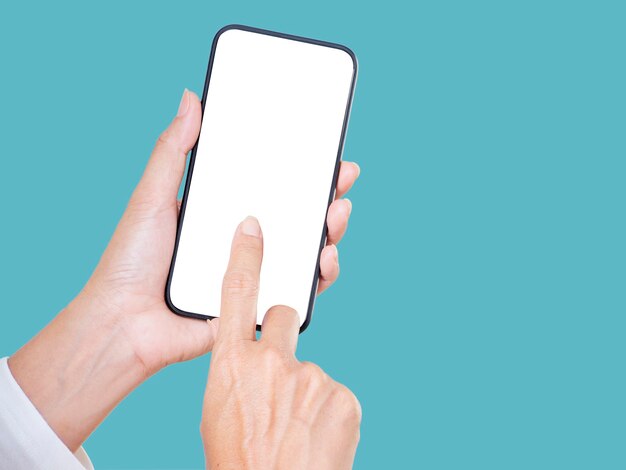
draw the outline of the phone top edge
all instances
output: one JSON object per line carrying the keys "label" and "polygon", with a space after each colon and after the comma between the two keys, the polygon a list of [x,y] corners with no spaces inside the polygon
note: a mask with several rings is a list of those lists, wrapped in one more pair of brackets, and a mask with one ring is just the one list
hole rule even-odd
{"label": "phone top edge", "polygon": [[356,55],[352,49],[342,44],[296,35],[274,31],[256,27],[249,26],[241,24],[234,23],[221,27],[215,35],[213,41],[214,45],[218,41],[220,36],[224,33],[230,30],[240,30],[260,34],[296,41],[342,50],[344,52],[350,57],[353,65],[353,72],[356,74],[358,70],[358,60]]}

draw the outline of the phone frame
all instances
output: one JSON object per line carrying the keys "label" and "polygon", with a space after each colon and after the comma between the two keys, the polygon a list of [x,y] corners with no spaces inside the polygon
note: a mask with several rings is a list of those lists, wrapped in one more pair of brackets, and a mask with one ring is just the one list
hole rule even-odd
{"label": "phone frame", "polygon": [[[238,24],[231,24],[221,28],[216,34],[212,43],[201,103],[202,113],[203,118],[214,59],[217,46],[220,36],[226,31],[235,29],[333,48],[342,50],[350,56],[353,64],[353,71],[348,98],[346,106],[333,177],[328,199],[325,219],[322,232],[305,321],[299,329],[300,334],[307,328],[311,320],[319,281],[321,252],[327,241],[327,220],[328,209],[335,196],[337,182],[354,93],[358,70],[358,64],[356,56],[352,50],[345,46],[338,44],[299,36],[272,31]],[[170,289],[186,207],[187,200],[191,184],[199,138],[199,136],[191,152],[191,153],[178,220],[176,238],[165,290],[165,301],[169,309],[174,313],[183,316],[202,320],[217,318],[210,316],[182,310],[178,308],[173,304],[170,294]],[[260,325],[256,325],[257,331],[261,330]]]}

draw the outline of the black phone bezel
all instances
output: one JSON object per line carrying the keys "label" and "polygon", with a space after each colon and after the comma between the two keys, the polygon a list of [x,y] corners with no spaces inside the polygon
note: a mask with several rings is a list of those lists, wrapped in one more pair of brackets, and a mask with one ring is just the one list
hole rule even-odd
{"label": "black phone bezel", "polygon": [[[212,43],[201,103],[203,117],[205,108],[208,89],[217,45],[220,37],[224,32],[235,29],[283,38],[342,50],[350,56],[353,64],[353,72],[348,99],[346,106],[333,177],[327,204],[326,217],[330,205],[334,199],[335,192],[340,166],[355,87],[358,69],[358,64],[356,56],[353,51],[345,46],[339,44],[318,40],[237,24],[231,24],[221,28],[216,34]],[[165,290],[165,301],[168,307],[172,312],[181,316],[204,320],[216,318],[212,316],[185,311],[178,308],[173,304],[170,294],[170,289],[186,207],[187,200],[192,179],[195,160],[199,138],[191,152],[188,170],[178,220],[176,238]],[[319,279],[319,267],[321,251],[326,244],[327,236],[327,226],[325,217],[318,253],[306,317],[299,330],[301,334],[310,323],[314,306]],[[257,331],[261,329],[260,325],[256,325]]]}

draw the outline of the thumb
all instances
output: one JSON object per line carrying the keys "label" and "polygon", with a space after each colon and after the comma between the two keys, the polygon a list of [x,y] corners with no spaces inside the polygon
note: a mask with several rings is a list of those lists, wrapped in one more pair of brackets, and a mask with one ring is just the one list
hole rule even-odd
{"label": "thumb", "polygon": [[179,107],[177,115],[166,130],[159,137],[143,175],[131,199],[131,204],[158,209],[175,205],[177,195],[185,168],[187,154],[193,147],[198,137],[201,123],[201,105],[197,96],[185,88]]}
{"label": "thumb", "polygon": [[171,325],[167,325],[170,333],[168,342],[163,344],[163,347],[172,349],[167,356],[168,358],[167,363],[188,361],[212,351],[217,335],[219,327],[219,318],[205,321],[181,317],[173,314],[169,311],[166,311],[168,322],[171,321]]}

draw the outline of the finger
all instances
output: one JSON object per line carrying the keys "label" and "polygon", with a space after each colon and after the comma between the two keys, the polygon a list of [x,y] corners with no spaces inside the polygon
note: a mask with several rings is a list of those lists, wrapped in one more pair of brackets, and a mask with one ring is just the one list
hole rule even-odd
{"label": "finger", "polygon": [[178,351],[178,356],[174,355],[175,361],[178,362],[187,361],[207,353],[211,351],[216,340],[219,327],[219,318],[205,321],[197,320],[190,321],[189,319],[173,315],[168,311],[168,317],[172,318],[173,323],[172,328],[176,334],[171,335],[172,346]]}
{"label": "finger", "polygon": [[330,206],[328,211],[327,220],[328,233],[327,234],[327,244],[338,244],[345,233],[348,225],[348,220],[350,216],[352,208],[352,202],[348,199],[340,199],[334,201]]}
{"label": "finger", "polygon": [[326,246],[322,251],[320,257],[320,280],[319,278],[317,293],[319,294],[322,292],[335,282],[339,275],[340,271],[338,257],[338,252],[336,246],[331,244]]}
{"label": "finger", "polygon": [[268,310],[263,320],[261,338],[261,342],[275,347],[291,355],[295,355],[300,325],[300,320],[296,311],[290,307],[284,306],[274,306]]}
{"label": "finger", "polygon": [[360,168],[357,163],[352,162],[342,161],[341,164],[337,182],[336,195],[336,199],[343,197],[350,189],[360,174]]}
{"label": "finger", "polygon": [[192,359],[211,351],[216,340],[219,326],[219,318],[208,321],[192,320],[174,314],[164,305],[159,309],[137,314],[133,324],[133,329],[128,333],[136,336],[140,336],[144,339],[142,356],[154,358],[154,360],[143,364],[149,374],[157,372],[163,366]]}
{"label": "finger", "polygon": [[131,202],[157,209],[169,207],[176,203],[176,198],[184,172],[186,163],[186,155],[194,146],[199,134],[201,119],[201,105],[197,95],[185,89],[179,105],[178,113],[169,126],[159,137],[143,175],[133,195]]}
{"label": "finger", "polygon": [[237,226],[233,240],[229,264],[223,280],[222,291],[220,332],[219,339],[255,339],[258,291],[263,249],[263,244],[261,228],[256,218],[248,217]]}

